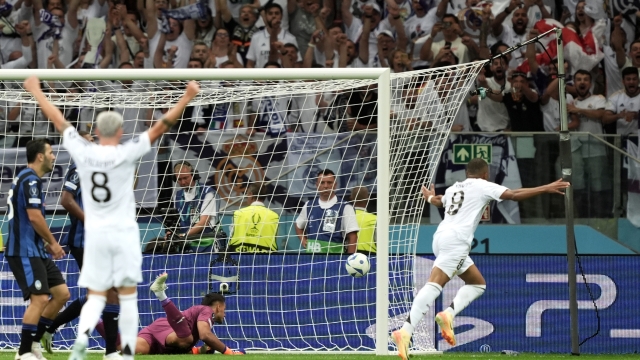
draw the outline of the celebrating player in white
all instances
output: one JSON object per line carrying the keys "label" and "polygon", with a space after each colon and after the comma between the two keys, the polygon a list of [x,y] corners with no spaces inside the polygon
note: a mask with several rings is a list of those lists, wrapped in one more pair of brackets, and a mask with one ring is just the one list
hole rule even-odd
{"label": "celebrating player in white", "polygon": [[484,208],[491,200],[501,201],[506,200],[521,201],[545,193],[564,194],[561,190],[566,188],[571,184],[559,180],[541,187],[511,190],[503,186],[487,181],[489,177],[489,166],[483,159],[476,158],[470,161],[466,171],[467,179],[461,182],[457,182],[446,190],[444,195],[436,196],[433,187],[430,190],[423,186],[422,194],[428,202],[438,207],[445,207],[445,218],[439,225],[433,239],[433,248],[436,258],[428,282],[415,297],[408,317],[402,328],[393,332],[392,337],[398,348],[399,356],[404,360],[408,359],[409,344],[414,329],[427,312],[428,308],[440,294],[444,285],[457,275],[466,283],[458,292],[449,308],[438,313],[435,320],[441,328],[443,338],[451,345],[456,344],[453,328],[453,318],[472,302],[484,293],[486,286],[485,280],[469,256],[470,247]]}
{"label": "celebrating player in white", "polygon": [[81,137],[57,108],[49,102],[40,87],[40,79],[31,77],[24,82],[24,88],[34,96],[44,113],[63,136],[63,145],[69,152],[77,167],[81,185],[83,189],[82,198],[85,208],[85,244],[84,263],[78,282],[79,286],[88,288],[87,300],[81,312],[78,328],[78,336],[69,359],[76,360],[85,360],[88,337],[98,322],[106,303],[106,293],[112,286],[118,289],[120,304],[119,326],[123,359],[130,360],[135,352],[138,325],[137,284],[142,281],[141,263],[142,259],[134,196],[134,178],[138,160],[151,149],[151,144],[174,125],[186,106],[199,93],[199,86],[194,82],[189,83],[184,94],[174,108],[170,110],[146,132],[126,143],[121,145],[123,117],[118,113],[109,111],[100,113],[96,120],[96,134],[100,140],[99,146]]}

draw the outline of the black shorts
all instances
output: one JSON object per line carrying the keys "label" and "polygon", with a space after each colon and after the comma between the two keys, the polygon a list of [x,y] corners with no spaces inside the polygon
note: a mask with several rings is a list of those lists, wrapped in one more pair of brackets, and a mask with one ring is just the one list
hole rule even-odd
{"label": "black shorts", "polygon": [[69,251],[75,260],[80,270],[82,269],[83,261],[84,248],[80,248],[74,247],[69,246]]}
{"label": "black shorts", "polygon": [[65,281],[60,271],[53,261],[49,258],[28,257],[6,256],[5,258],[22,292],[25,301],[29,299],[31,295],[50,294],[50,289],[59,285],[65,284]]}

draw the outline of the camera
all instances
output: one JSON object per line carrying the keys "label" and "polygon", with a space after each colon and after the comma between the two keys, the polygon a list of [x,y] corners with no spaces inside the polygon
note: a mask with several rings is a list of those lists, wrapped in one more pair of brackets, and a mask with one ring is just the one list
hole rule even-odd
{"label": "camera", "polygon": [[222,294],[230,292],[229,291],[229,284],[224,282],[222,283],[220,283],[219,289]]}

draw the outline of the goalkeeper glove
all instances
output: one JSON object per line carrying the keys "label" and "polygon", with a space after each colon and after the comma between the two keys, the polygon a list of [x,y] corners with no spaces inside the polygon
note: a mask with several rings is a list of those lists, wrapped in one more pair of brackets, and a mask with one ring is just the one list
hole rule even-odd
{"label": "goalkeeper glove", "polygon": [[201,354],[210,354],[215,352],[209,347],[210,346],[204,345],[200,347],[193,347],[192,349],[192,353],[196,355]]}
{"label": "goalkeeper glove", "polygon": [[234,350],[227,347],[226,348],[223,354],[226,355],[245,355],[246,353],[247,352],[243,349],[240,349]]}

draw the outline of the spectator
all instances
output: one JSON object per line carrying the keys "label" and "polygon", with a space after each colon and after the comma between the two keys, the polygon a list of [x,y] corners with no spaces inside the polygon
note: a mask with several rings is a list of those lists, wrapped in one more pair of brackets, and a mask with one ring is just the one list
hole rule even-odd
{"label": "spectator", "polygon": [[311,36],[316,29],[321,29],[325,28],[323,24],[329,11],[328,9],[323,9],[321,14],[321,0],[290,0],[288,3],[288,12],[290,16],[289,25],[289,31],[293,34],[295,34],[296,40],[299,45],[301,54],[305,53],[310,42]]}
{"label": "spectator", "polygon": [[624,91],[620,91],[615,93],[609,97],[606,107],[606,112],[603,118],[603,124],[616,124],[616,134],[626,136],[638,133],[638,114],[640,110],[640,89],[638,85],[638,68],[632,67],[627,67],[622,72],[624,87]]}
{"label": "spectator", "polygon": [[377,215],[367,212],[366,208],[369,201],[370,196],[367,188],[363,186],[352,188],[350,195],[350,199],[353,203],[353,204],[359,229],[358,236],[357,252],[369,255],[375,255],[377,250],[376,245],[376,231]]}
{"label": "spectator", "polygon": [[348,130],[358,130],[377,129],[377,107],[378,95],[374,85],[369,85],[353,90],[353,91],[348,101],[347,114],[349,118],[347,122],[347,126]]}
{"label": "spectator", "polygon": [[335,193],[337,184],[334,172],[325,168],[318,173],[316,183],[318,194],[314,199],[306,202],[296,220],[295,229],[303,247],[307,253],[322,253],[327,254],[336,253],[340,254],[345,253],[350,254],[356,252],[357,247],[359,227],[353,206],[338,199]]}
{"label": "spectator", "polygon": [[110,11],[111,15],[111,23],[114,35],[111,38],[112,42],[116,45],[113,56],[118,65],[123,62],[135,61],[136,55],[141,49],[139,42],[130,30],[130,26],[125,25],[129,22],[135,27],[139,28],[140,24],[138,12],[127,11],[126,6],[122,4],[119,4]]}
{"label": "spectator", "polygon": [[[59,44],[59,59],[64,66],[68,65],[72,62],[74,54],[73,50],[75,41],[78,36],[78,25],[77,12],[80,0],[71,0],[66,13],[61,7],[49,7],[48,10],[44,10],[42,4],[42,0],[33,0],[34,32],[38,57],[38,68],[44,69],[47,68],[47,61],[51,53],[54,39],[57,39]],[[47,14],[51,15],[51,17],[45,15]],[[27,2],[23,5],[27,6]]]}
{"label": "spectator", "polygon": [[[510,119],[510,130],[514,132],[543,132],[543,116],[540,107],[539,96],[536,90],[530,87],[526,74],[518,71],[514,71],[511,76],[511,91],[503,95],[502,101],[505,105]],[[537,174],[543,163],[541,156],[543,153],[540,148],[542,144],[542,140],[539,135],[533,135],[533,144],[535,148],[535,154],[533,158],[521,157],[517,158],[518,166],[523,187],[535,187],[537,184]],[[528,217],[540,217],[544,215],[538,212],[540,208],[536,206],[538,199],[531,199],[523,201],[519,205],[523,216]]]}
{"label": "spectator", "polygon": [[278,214],[265,206],[264,202],[266,199],[266,186],[258,184],[249,184],[245,190],[246,206],[238,210],[234,211],[229,244],[229,251],[236,252],[272,252],[278,250],[277,241],[277,236],[279,220]]}
{"label": "spectator", "polygon": [[[526,1],[522,7],[518,0],[511,0],[507,8],[495,17],[492,24],[492,32],[496,39],[500,40],[508,46],[511,47],[519,43],[524,42],[527,38],[527,28],[529,21],[528,14],[528,10],[534,1]],[[518,51],[513,52],[509,65],[510,68],[515,68],[522,64],[525,58],[526,47]],[[545,19],[551,17],[542,3],[542,0],[536,0],[535,3],[539,5]],[[505,24],[506,17],[513,12],[510,26]]]}
{"label": "spectator", "polygon": [[[31,29],[28,21],[25,20],[20,23],[15,25],[15,31],[21,41],[21,51],[16,50],[8,54],[7,63],[0,62],[0,69],[22,69],[30,67],[35,68],[36,63],[32,53],[33,38],[31,34]],[[2,39],[1,35],[0,39]]]}
{"label": "spectator", "polygon": [[412,15],[404,21],[404,29],[408,42],[407,51],[412,59],[414,67],[428,65],[428,62],[421,60],[420,55],[421,48],[426,40],[426,36],[430,34],[432,28],[436,22],[435,12],[436,8],[432,11],[422,6],[420,0],[412,0],[411,4],[413,11],[413,15]]}
{"label": "spectator", "polygon": [[[339,25],[332,25],[328,30],[328,35],[324,35],[324,41],[315,42],[314,35],[312,35],[311,43],[307,45],[313,49],[313,59],[316,64],[329,68],[339,67],[340,61],[340,45],[346,41],[346,36]],[[319,33],[325,31],[321,29],[315,31]]]}
{"label": "spectator", "polygon": [[194,43],[192,50],[191,56],[192,60],[194,58],[201,60],[204,64],[209,59],[210,55],[210,46],[206,45],[204,41],[199,40],[195,40]]}
{"label": "spectator", "polygon": [[203,42],[206,46],[210,46],[213,40],[216,29],[221,27],[215,24],[215,20],[212,16],[211,9],[207,7],[206,12],[206,17],[203,19],[196,19],[196,32],[195,40]]}
{"label": "spectator", "polygon": [[[155,57],[154,62],[155,67],[178,68],[186,68],[190,58],[195,36],[195,19],[187,19],[182,22],[169,17],[168,20],[169,32],[165,34],[159,29],[161,22],[157,18],[157,6],[154,0],[146,0],[147,37],[149,40],[149,50],[150,54],[156,54],[159,52],[161,56],[161,60],[159,63]],[[158,3],[162,6],[162,0]],[[193,2],[196,0],[189,0]]]}
{"label": "spectator", "polygon": [[216,5],[218,10],[221,14],[224,26],[231,35],[231,43],[237,46],[237,51],[240,55],[242,59],[242,63],[247,64],[247,53],[248,53],[253,35],[258,32],[258,28],[255,26],[257,19],[257,13],[255,8],[250,5],[243,5],[240,9],[240,14],[238,22],[233,18],[228,8],[226,0],[216,0]]}
{"label": "spectator", "polygon": [[350,10],[350,1],[342,1],[342,6],[341,11],[343,23],[345,27],[345,31],[349,39],[355,43],[360,42],[360,47],[367,43],[369,54],[377,54],[378,33],[384,30],[393,31],[392,27],[388,19],[382,20],[380,8],[376,3],[365,3],[363,13],[364,20],[368,19],[370,26],[368,41],[363,41],[361,40],[364,27],[364,22],[352,14]]}
{"label": "spectator", "polygon": [[481,131],[501,131],[509,128],[509,116],[506,107],[501,101],[501,94],[511,90],[511,84],[505,79],[505,71],[506,63],[504,58],[497,58],[492,61],[490,69],[494,77],[486,77],[482,71],[477,80],[479,86],[487,89],[487,98],[478,102],[477,94],[471,101],[478,104],[477,125]]}
{"label": "spectator", "polygon": [[[440,49],[445,48],[450,49],[460,62],[464,63],[469,62],[469,55],[467,46],[463,44],[460,35],[462,31],[459,26],[457,18],[454,15],[448,14],[443,17],[443,22],[435,25],[434,26],[431,31],[431,36],[424,44],[421,51],[421,59],[427,61],[431,62],[434,60],[434,56],[440,52]],[[433,42],[433,40],[441,30],[444,37],[443,41]]]}
{"label": "spectator", "polygon": [[632,42],[630,47],[629,56],[625,58],[625,62],[622,68],[623,69],[627,67],[633,67],[640,68],[640,39],[637,39]]}
{"label": "spectator", "polygon": [[606,85],[607,93],[611,95],[623,89],[624,89],[622,77],[620,71],[625,67],[626,59],[625,49],[626,41],[626,31],[621,27],[623,19],[621,15],[619,15],[614,18],[614,25],[613,30],[610,35],[609,43],[603,45],[604,61],[604,67],[606,79]]}
{"label": "spectator", "polygon": [[[282,21],[282,10],[281,6],[275,3],[270,3],[265,9],[266,26],[264,30],[254,33],[249,50],[247,54],[247,67],[252,68],[256,67],[263,68],[269,62],[278,61],[278,45],[283,44],[291,43],[298,46],[296,39],[291,33],[281,27]],[[302,60],[298,54],[298,61]]]}
{"label": "spectator", "polygon": [[[204,237],[211,238],[216,226],[219,207],[219,199],[214,189],[201,183],[199,174],[191,164],[185,160],[174,165],[174,173],[176,177],[176,181],[180,189],[176,193],[173,202],[173,206],[177,209],[180,216],[179,227],[175,231],[182,239],[190,239],[196,236],[200,240],[192,242],[192,246],[207,247],[213,245],[213,239],[203,239]],[[171,237],[172,233],[168,230],[167,237]]]}
{"label": "spectator", "polygon": [[236,66],[240,68],[244,67],[241,55],[237,53],[237,45],[231,44],[228,29],[221,28],[216,30],[214,35],[209,57],[210,63],[208,67],[218,67],[218,65],[231,60]]}
{"label": "spectator", "polygon": [[577,70],[574,76],[577,96],[572,104],[567,104],[567,111],[573,116],[579,117],[579,132],[589,132],[591,136],[580,136],[582,159],[579,163],[574,163],[574,174],[584,174],[586,189],[582,191],[576,191],[576,207],[582,210],[580,216],[591,217],[605,217],[610,215],[611,209],[611,198],[607,193],[611,188],[611,180],[607,178],[608,174],[608,164],[605,145],[593,137],[603,135],[602,121],[605,114],[606,100],[602,95],[592,95],[590,91],[591,85],[591,73],[585,70]]}

